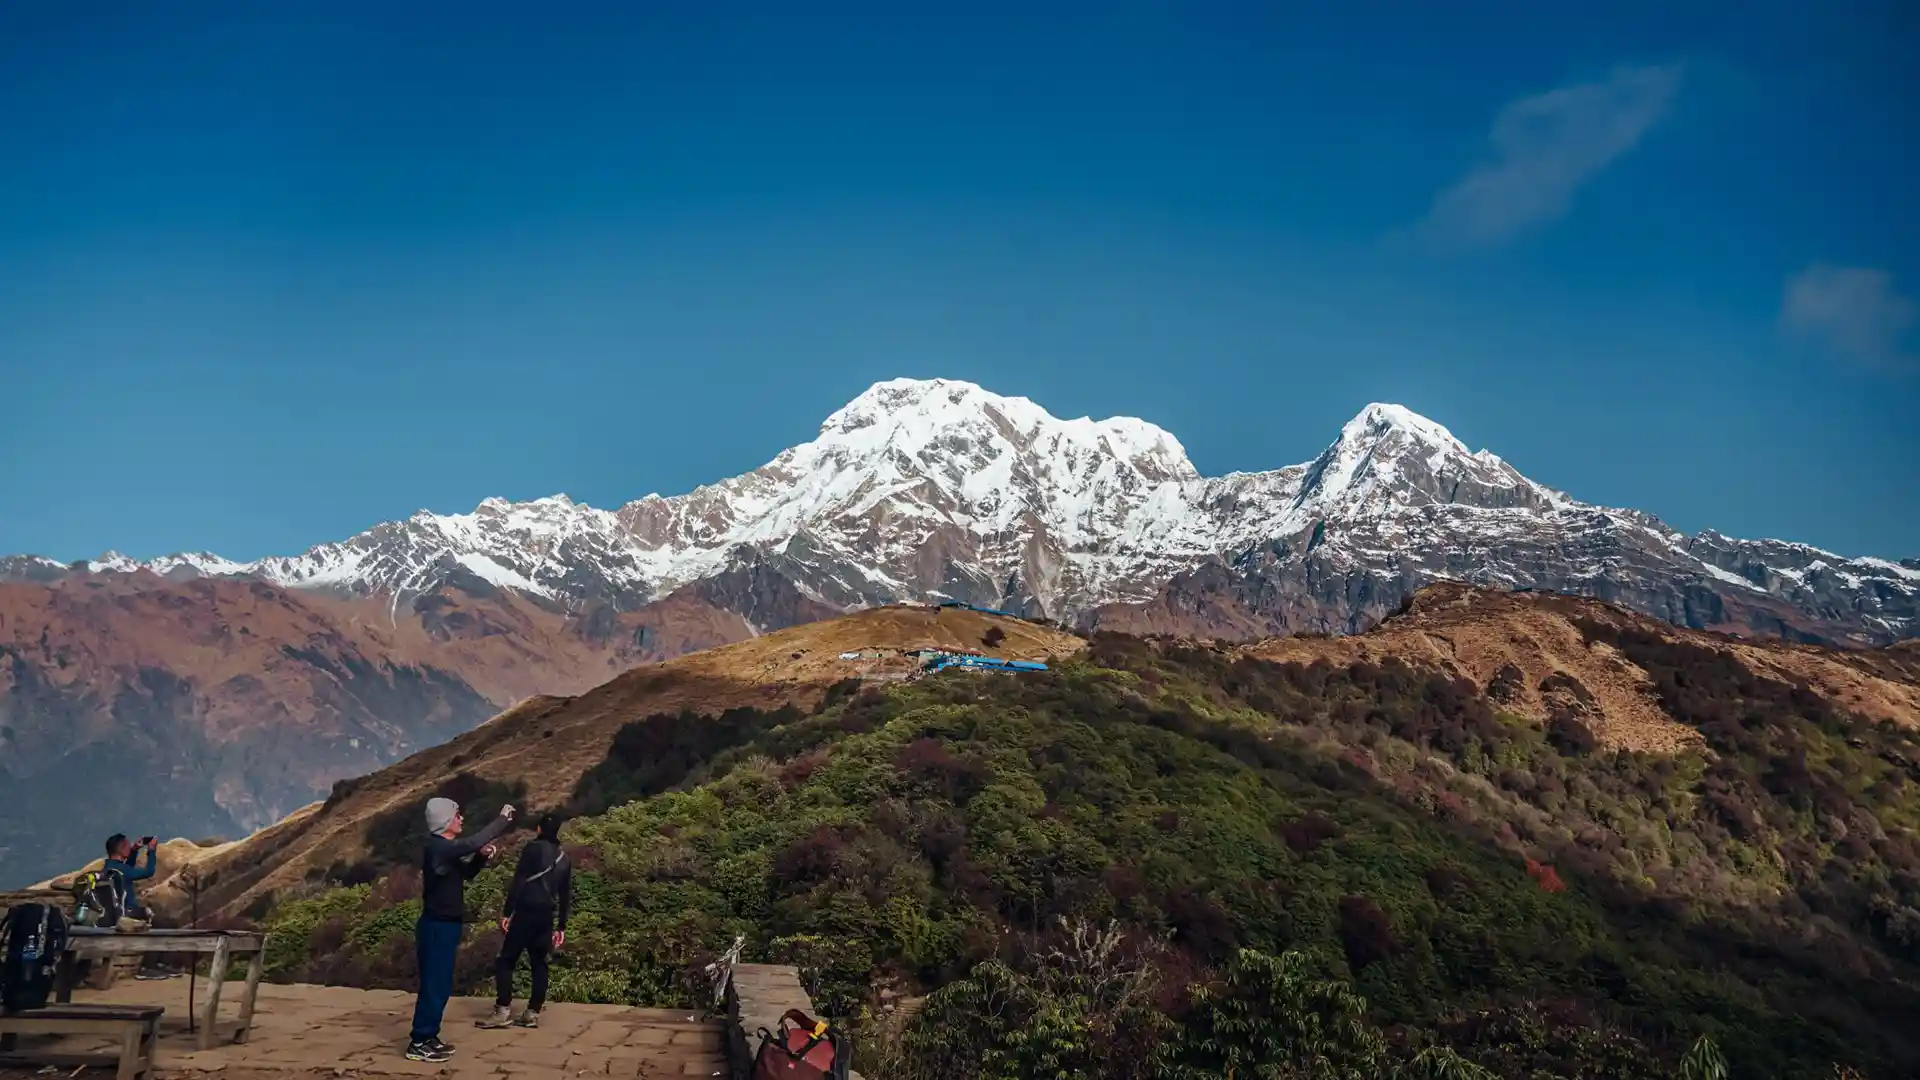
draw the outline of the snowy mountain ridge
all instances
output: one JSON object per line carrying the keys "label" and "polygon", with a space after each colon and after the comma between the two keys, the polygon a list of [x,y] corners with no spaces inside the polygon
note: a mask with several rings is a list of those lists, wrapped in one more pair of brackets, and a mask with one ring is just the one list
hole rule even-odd
{"label": "snowy mountain ridge", "polygon": [[[423,593],[459,572],[565,606],[600,600],[630,609],[742,564],[777,571],[811,598],[841,608],[944,596],[1073,620],[1106,605],[1147,603],[1183,574],[1260,557],[1296,591],[1351,610],[1327,614],[1324,629],[1346,629],[1394,595],[1441,576],[1501,586],[1555,588],[1603,596],[1623,578],[1656,585],[1661,598],[1639,601],[1678,621],[1713,621],[1693,612],[1702,596],[1730,595],[1858,629],[1862,640],[1891,640],[1920,634],[1920,565],[1849,558],[1794,543],[1732,540],[1710,531],[1689,538],[1642,512],[1591,507],[1527,478],[1490,451],[1472,451],[1443,426],[1397,404],[1368,404],[1312,462],[1264,472],[1200,476],[1176,436],[1142,419],[1059,419],[1026,398],[1001,396],[962,381],[897,379],[876,384],[827,418],[817,438],[783,452],[761,468],[675,497],[647,496],[612,511],[557,495],[518,504],[490,497],[468,514],[420,513],[293,556],[240,563],[203,553],[138,562],[110,553],[84,565],[93,573],[149,571],[165,577],[252,576],[291,588],[401,597]],[[0,577],[52,573],[17,558],[0,564]]]}

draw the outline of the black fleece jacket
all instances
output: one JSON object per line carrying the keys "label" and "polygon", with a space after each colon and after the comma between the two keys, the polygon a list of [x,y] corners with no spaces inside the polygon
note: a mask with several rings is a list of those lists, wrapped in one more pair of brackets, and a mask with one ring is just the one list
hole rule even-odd
{"label": "black fleece jacket", "polygon": [[437,834],[429,836],[422,859],[423,895],[422,917],[431,921],[464,922],[464,884],[484,868],[486,861],[480,850],[507,830],[512,822],[501,816],[472,836],[452,840]]}

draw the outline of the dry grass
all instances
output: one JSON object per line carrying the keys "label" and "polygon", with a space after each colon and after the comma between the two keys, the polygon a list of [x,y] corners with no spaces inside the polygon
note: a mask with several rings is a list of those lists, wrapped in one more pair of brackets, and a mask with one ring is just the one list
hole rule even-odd
{"label": "dry grass", "polygon": [[1276,660],[1381,661],[1389,657],[1430,665],[1486,688],[1503,666],[1511,664],[1525,675],[1516,694],[1504,708],[1543,723],[1555,707],[1568,704],[1563,695],[1541,692],[1542,681],[1556,673],[1577,681],[1592,696],[1599,715],[1588,715],[1603,746],[1625,750],[1669,753],[1701,742],[1699,734],[1666,714],[1655,697],[1646,673],[1603,643],[1588,644],[1573,620],[1580,618],[1656,631],[1672,639],[1729,652],[1759,676],[1809,687],[1858,714],[1912,727],[1920,725],[1920,649],[1908,643],[1889,648],[1854,651],[1739,639],[1716,633],[1688,630],[1596,602],[1549,594],[1500,593],[1444,584],[1420,592],[1411,610],[1361,635],[1339,638],[1282,638],[1243,647],[1248,654]]}
{"label": "dry grass", "polygon": [[1470,680],[1485,690],[1509,664],[1524,675],[1502,708],[1544,724],[1554,707],[1578,706],[1566,699],[1566,692],[1543,692],[1541,684],[1556,673],[1576,681],[1594,700],[1586,715],[1603,747],[1668,753],[1701,742],[1699,734],[1668,716],[1661,708],[1646,674],[1604,645],[1588,646],[1566,611],[1531,598],[1442,586],[1421,593],[1413,609],[1365,634],[1339,638],[1284,638],[1245,646],[1247,654],[1279,661],[1380,662],[1390,657],[1416,665],[1424,664]]}
{"label": "dry grass", "polygon": [[[236,916],[262,892],[300,886],[310,870],[364,857],[364,823],[387,810],[422,804],[445,779],[463,771],[510,784],[524,782],[535,806],[564,803],[583,774],[603,760],[620,726],[646,715],[690,709],[713,714],[739,705],[772,708],[789,703],[810,707],[833,683],[856,674],[856,666],[837,658],[846,651],[934,647],[972,650],[1015,660],[1068,656],[1085,646],[1080,638],[1031,623],[958,610],[888,607],[855,613],[633,669],[577,697],[537,696],[507,709],[473,731],[367,776],[333,808],[312,807],[204,861],[217,883],[203,895],[202,909]],[[151,902],[173,910],[182,896],[174,888],[154,889]],[[987,629],[998,626],[1006,637],[993,649],[982,644]]]}

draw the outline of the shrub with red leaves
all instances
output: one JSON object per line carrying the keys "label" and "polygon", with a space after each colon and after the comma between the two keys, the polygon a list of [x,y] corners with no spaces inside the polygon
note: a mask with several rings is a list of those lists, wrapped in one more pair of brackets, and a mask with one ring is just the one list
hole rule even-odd
{"label": "shrub with red leaves", "polygon": [[1289,848],[1297,854],[1304,855],[1310,854],[1319,848],[1325,841],[1340,836],[1340,826],[1331,818],[1318,812],[1312,812],[1281,827],[1282,836]]}
{"label": "shrub with red leaves", "polygon": [[793,790],[803,785],[831,756],[831,750],[823,747],[798,756],[781,767],[777,777],[779,781],[786,790]]}
{"label": "shrub with red leaves", "polygon": [[1197,956],[1217,963],[1230,955],[1239,942],[1239,932],[1230,913],[1210,896],[1189,887],[1181,886],[1168,891],[1162,898],[1161,905],[1174,932],[1174,941],[1190,950]]}
{"label": "shrub with red leaves", "polygon": [[773,870],[779,878],[792,882],[803,882],[825,880],[833,874],[837,858],[847,845],[841,829],[823,825],[814,829],[812,833],[793,842],[774,857]]}
{"label": "shrub with red leaves", "polygon": [[987,779],[986,770],[979,764],[953,755],[944,742],[934,738],[921,738],[901,748],[895,756],[894,765],[900,773],[931,788],[940,795],[957,804],[964,803],[986,786]]}
{"label": "shrub with red leaves", "polygon": [[320,923],[313,931],[309,939],[311,954],[318,956],[325,956],[338,950],[345,941],[348,925],[346,919],[340,916],[333,916]]}
{"label": "shrub with red leaves", "polygon": [[1566,886],[1552,866],[1540,863],[1529,857],[1525,860],[1527,873],[1537,882],[1543,891],[1554,893],[1565,891]]}
{"label": "shrub with red leaves", "polygon": [[1339,904],[1340,920],[1339,931],[1350,967],[1356,972],[1373,963],[1391,956],[1399,948],[1389,916],[1370,897],[1355,894],[1344,897]]}
{"label": "shrub with red leaves", "polygon": [[364,908],[370,911],[386,908],[421,896],[421,873],[418,867],[402,864],[377,882],[371,890]]}

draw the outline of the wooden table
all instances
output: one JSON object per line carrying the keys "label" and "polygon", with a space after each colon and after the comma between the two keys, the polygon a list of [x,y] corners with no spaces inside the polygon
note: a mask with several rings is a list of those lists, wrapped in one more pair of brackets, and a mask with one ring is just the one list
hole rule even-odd
{"label": "wooden table", "polygon": [[149,954],[207,954],[211,956],[209,987],[198,1020],[198,1048],[211,1049],[215,1041],[215,1027],[227,969],[232,961],[244,956],[249,959],[235,1042],[245,1044],[250,1032],[258,989],[264,970],[265,935],[260,933],[196,930],[151,930],[127,933],[91,927],[74,927],[69,929],[69,941],[60,961],[56,981],[56,1001],[69,1004],[80,960],[112,961],[117,956]]}

